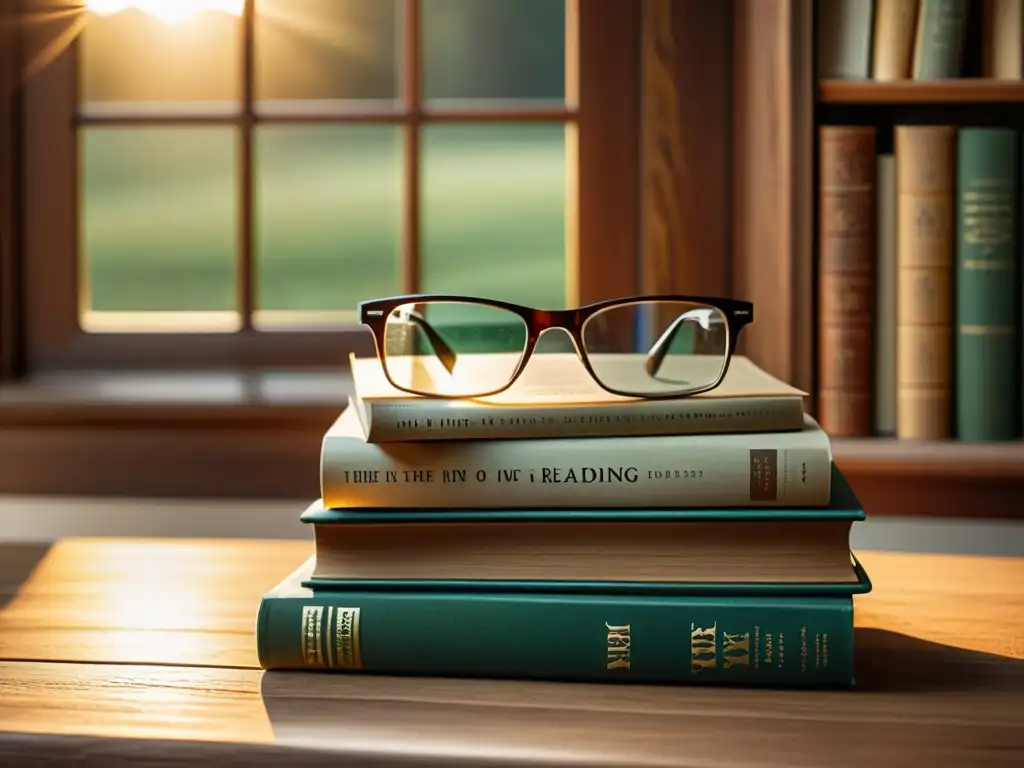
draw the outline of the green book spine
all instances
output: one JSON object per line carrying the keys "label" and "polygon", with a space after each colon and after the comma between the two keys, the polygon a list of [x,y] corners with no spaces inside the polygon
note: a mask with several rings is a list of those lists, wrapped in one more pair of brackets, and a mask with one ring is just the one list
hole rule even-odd
{"label": "green book spine", "polygon": [[921,0],[915,43],[913,77],[917,80],[931,80],[957,78],[961,73],[969,6],[968,0]]}
{"label": "green book spine", "polygon": [[1017,436],[1020,382],[1017,362],[1020,282],[1017,276],[1018,162],[1017,131],[1006,128],[965,128],[959,130],[957,197],[958,226],[956,303],[958,331],[955,360],[957,433],[960,439],[972,441],[1010,440]]}
{"label": "green book spine", "polygon": [[732,684],[786,687],[847,687],[853,684],[853,611],[852,598],[787,598],[582,596],[549,594],[417,593],[295,590],[262,598],[257,623],[257,649],[262,668],[384,674],[560,680],[564,681],[697,684]]}

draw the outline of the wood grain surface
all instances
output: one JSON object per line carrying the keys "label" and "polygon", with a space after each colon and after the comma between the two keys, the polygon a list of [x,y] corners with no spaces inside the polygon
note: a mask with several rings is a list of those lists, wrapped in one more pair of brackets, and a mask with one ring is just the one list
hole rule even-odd
{"label": "wood grain surface", "polygon": [[1024,754],[1024,559],[858,552],[874,583],[874,592],[856,599],[858,688],[851,692],[809,692],[687,687],[601,685],[283,673],[258,670],[253,632],[259,596],[309,554],[309,542],[112,540],[80,539],[44,546],[0,546],[0,764],[25,759],[102,765],[162,763],[424,765],[820,766],[825,765],[1017,765]]}

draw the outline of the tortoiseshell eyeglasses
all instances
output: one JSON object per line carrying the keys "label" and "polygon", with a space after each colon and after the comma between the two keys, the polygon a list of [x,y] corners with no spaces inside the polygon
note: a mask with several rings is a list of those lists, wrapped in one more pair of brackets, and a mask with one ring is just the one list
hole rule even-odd
{"label": "tortoiseshell eyeglasses", "polygon": [[364,301],[358,305],[359,321],[369,327],[386,377],[397,389],[422,396],[448,398],[482,397],[507,390],[524,370],[542,335],[557,328],[569,335],[580,361],[600,387],[613,394],[648,399],[684,397],[712,390],[724,379],[741,330],[754,319],[752,303],[730,299],[672,295],[627,297],[594,303],[574,309],[542,310],[500,301],[454,295],[416,294]]}

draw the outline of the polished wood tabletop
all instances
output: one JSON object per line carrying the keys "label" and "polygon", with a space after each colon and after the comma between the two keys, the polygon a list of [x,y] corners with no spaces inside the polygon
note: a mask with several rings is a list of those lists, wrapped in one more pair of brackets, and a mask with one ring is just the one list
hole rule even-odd
{"label": "polished wood tabletop", "polygon": [[858,688],[852,691],[823,692],[386,677],[261,671],[255,658],[254,623],[259,597],[311,553],[309,542],[74,539],[50,545],[0,545],[0,763],[73,761],[95,765],[173,763],[334,765],[781,766],[948,765],[987,766],[1024,764],[1024,559],[857,552],[875,584],[873,592],[856,598]]}

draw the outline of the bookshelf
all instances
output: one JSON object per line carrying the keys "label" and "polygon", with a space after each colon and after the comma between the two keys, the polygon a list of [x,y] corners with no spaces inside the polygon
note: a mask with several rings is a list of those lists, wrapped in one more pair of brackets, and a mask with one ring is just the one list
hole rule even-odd
{"label": "bookshelf", "polygon": [[[802,3],[798,0],[791,5],[794,15],[806,14],[805,23],[793,26],[811,39],[790,42],[789,58],[799,73],[802,55],[806,75],[801,84],[810,86],[811,182],[802,193],[810,195],[810,259],[814,271],[813,303],[815,323],[811,345],[814,407],[819,407],[824,354],[832,355],[824,341],[821,287],[823,261],[822,214],[822,126],[874,127],[874,153],[895,155],[897,125],[972,127],[1009,127],[1021,133],[1024,128],[1024,79],[997,79],[984,77],[984,46],[991,41],[984,33],[984,7],[990,0],[972,0],[966,20],[960,76],[930,80],[833,79],[822,76],[820,25],[823,1]],[[1020,516],[1024,509],[1024,424],[1017,424],[1016,439],[985,442],[959,440],[955,413],[947,436],[930,439],[910,439],[879,431],[875,422],[866,435],[835,438],[835,461],[848,475],[870,512],[885,514],[958,515],[988,517]],[[956,345],[957,329],[955,316],[958,230],[954,221],[953,243],[952,334]],[[956,385],[955,353],[951,353],[950,389]],[[1022,421],[1019,383],[1014,419]],[[1021,234],[1019,219],[1016,233],[1019,271]],[[1020,371],[1021,342],[1018,335],[1016,368]],[[952,212],[956,215],[956,183],[954,179]],[[875,241],[876,273],[881,246]],[[796,196],[790,205],[798,208],[802,203]],[[955,412],[955,395],[951,395],[951,410]],[[1015,207],[1022,210],[1019,196]]]}
{"label": "bookshelf", "polygon": [[[966,78],[938,81],[861,82],[820,78],[816,66],[816,11],[825,0],[736,0],[713,3],[706,0],[646,0],[645,12],[643,105],[656,119],[644,120],[643,216],[646,250],[662,254],[643,281],[644,291],[734,295],[754,302],[757,319],[740,341],[740,350],[765,369],[811,394],[807,408],[818,416],[819,356],[818,130],[824,124],[879,127],[878,149],[892,150],[894,124],[950,122],[1024,126],[1024,82],[978,78],[978,50],[972,43]],[[967,444],[954,440],[900,440],[891,436],[835,437],[834,456],[871,515],[1024,517],[1024,442]]]}

